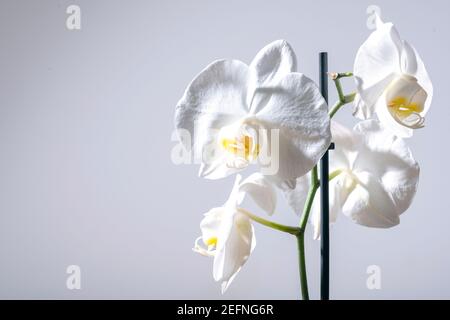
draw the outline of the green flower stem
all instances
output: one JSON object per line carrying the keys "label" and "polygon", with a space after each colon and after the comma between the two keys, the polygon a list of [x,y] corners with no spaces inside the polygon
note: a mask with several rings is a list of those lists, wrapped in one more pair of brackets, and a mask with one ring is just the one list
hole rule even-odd
{"label": "green flower stem", "polygon": [[331,74],[333,80],[336,79],[344,78],[345,77],[352,77],[353,75],[353,73],[351,72],[345,72],[343,73],[335,73]]}
{"label": "green flower stem", "polygon": [[249,217],[252,220],[260,224],[273,229],[291,234],[296,236],[301,233],[301,232],[300,228],[296,227],[283,225],[275,222],[270,221],[253,214],[246,210],[241,208],[237,209],[242,213]]}
{"label": "green flower stem", "polygon": [[336,170],[329,174],[329,181],[333,180],[336,177],[343,172],[341,171],[343,170],[337,169],[339,170]]}
{"label": "green flower stem", "polygon": [[303,300],[309,300],[308,285],[307,281],[306,262],[304,240],[305,230],[312,206],[315,195],[317,190],[319,186],[318,171],[317,164],[312,170],[311,174],[311,178],[310,187],[307,197],[302,215],[300,221],[300,228],[301,232],[297,236],[298,247],[299,263],[299,269],[301,289]]}
{"label": "green flower stem", "polygon": [[319,186],[318,172],[318,168],[317,165],[312,169],[311,174],[311,176],[310,187],[304,207],[302,215],[300,221],[300,229],[304,232],[306,227],[309,216],[310,211],[312,206],[315,194]]}
{"label": "green flower stem", "polygon": [[343,102],[345,100],[345,96],[343,92],[342,86],[340,81],[339,78],[334,79],[332,80],[334,81],[338,96],[340,102]]}
{"label": "green flower stem", "polygon": [[354,100],[356,93],[352,93],[348,95],[344,95],[340,79],[345,77],[349,77],[353,76],[353,72],[346,72],[344,73],[331,73],[329,74],[331,78],[335,84],[338,96],[338,100],[329,112],[330,118],[332,118],[335,114],[342,106],[351,102]]}
{"label": "green flower stem", "polygon": [[343,100],[340,100],[336,102],[329,112],[329,115],[331,119],[341,107],[353,101],[356,95],[356,93],[351,93],[351,94],[344,96]]}
{"label": "green flower stem", "polygon": [[306,264],[305,250],[304,239],[304,232],[301,232],[297,237],[298,248],[299,264],[299,269],[300,279],[301,289],[302,299],[305,300],[309,300],[308,285],[307,279]]}

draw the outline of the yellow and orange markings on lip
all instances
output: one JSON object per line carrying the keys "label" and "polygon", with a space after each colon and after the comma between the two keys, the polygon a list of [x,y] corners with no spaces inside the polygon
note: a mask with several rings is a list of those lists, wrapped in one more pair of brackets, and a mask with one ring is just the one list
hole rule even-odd
{"label": "yellow and orange markings on lip", "polygon": [[396,113],[400,118],[404,118],[409,116],[414,113],[420,113],[423,109],[423,107],[416,103],[412,103],[408,101],[405,97],[396,97],[388,103],[388,107],[390,107],[392,111]]}

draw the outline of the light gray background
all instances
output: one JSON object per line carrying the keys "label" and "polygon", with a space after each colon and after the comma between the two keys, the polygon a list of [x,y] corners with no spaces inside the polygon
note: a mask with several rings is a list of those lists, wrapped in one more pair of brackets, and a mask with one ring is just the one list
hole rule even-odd
{"label": "light gray background", "polygon": [[[170,159],[174,107],[191,78],[208,63],[219,58],[237,58],[249,63],[258,50],[271,41],[283,38],[291,43],[299,57],[299,70],[317,80],[317,53],[322,50],[329,51],[331,71],[350,71],[357,48],[368,35],[366,9],[369,4],[379,4],[384,19],[394,21],[403,37],[413,43],[423,57],[434,84],[435,92],[432,108],[427,116],[426,128],[418,131],[409,143],[422,169],[419,191],[411,208],[403,215],[399,226],[388,230],[367,229],[341,217],[331,231],[331,297],[337,299],[450,298],[449,176],[449,42],[449,8],[446,1],[229,1],[207,0],[151,1],[33,1],[1,0],[0,9],[0,298],[190,298],[194,299],[239,298],[294,299],[299,297],[296,244],[293,238],[256,225],[258,247],[226,294],[221,297],[219,285],[212,280],[212,260],[192,253],[193,240],[199,235],[199,221],[205,211],[224,202],[232,185],[232,178],[214,182],[198,179],[196,166],[175,166]],[[319,245],[309,229],[306,243],[311,297],[317,298],[319,285]],[[82,31],[70,31],[65,28],[66,6],[77,3],[82,9]],[[382,290],[369,291],[366,287],[366,267],[373,264],[380,265],[382,272]],[[82,290],[66,290],[66,266],[78,264],[82,271]],[[297,219],[281,200],[276,220],[295,225]],[[349,125],[354,123],[347,106],[336,118]],[[348,91],[353,89],[349,80],[345,85]],[[330,85],[331,101],[336,98]]]}

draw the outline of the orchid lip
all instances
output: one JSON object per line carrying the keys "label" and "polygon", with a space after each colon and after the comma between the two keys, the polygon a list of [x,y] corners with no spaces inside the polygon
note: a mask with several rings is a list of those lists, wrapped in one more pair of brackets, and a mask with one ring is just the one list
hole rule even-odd
{"label": "orchid lip", "polygon": [[406,98],[402,97],[398,97],[390,101],[387,105],[391,114],[396,121],[400,124],[409,128],[414,129],[418,129],[424,127],[425,118],[419,113],[420,107],[416,104],[410,101],[408,102]]}
{"label": "orchid lip", "polygon": [[[217,238],[213,238],[216,240],[214,241],[210,241],[213,239],[212,238],[207,241],[208,245],[206,248],[198,243],[203,239],[200,235],[195,241],[194,247],[192,250],[204,256],[209,257],[213,257],[215,253]],[[211,242],[215,242],[213,243],[209,243]]]}
{"label": "orchid lip", "polygon": [[424,110],[424,105],[427,98],[427,94],[424,90],[418,83],[417,79],[415,77],[407,75],[401,75],[392,82],[386,90],[386,105],[390,114],[396,122],[403,126],[413,129],[423,128],[425,119],[422,115],[422,111]]}

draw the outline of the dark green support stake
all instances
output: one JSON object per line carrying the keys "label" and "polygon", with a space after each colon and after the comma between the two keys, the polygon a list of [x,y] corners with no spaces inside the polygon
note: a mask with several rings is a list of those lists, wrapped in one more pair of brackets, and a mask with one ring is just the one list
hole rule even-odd
{"label": "dark green support stake", "polygon": [[[329,300],[329,186],[328,182],[329,172],[329,164],[328,151],[327,149],[320,162],[320,190],[321,212],[321,283],[320,294],[321,300]],[[321,52],[319,55],[319,65],[320,87],[321,93],[328,104],[328,61],[327,52]],[[335,146],[332,144],[329,149],[333,148]]]}

